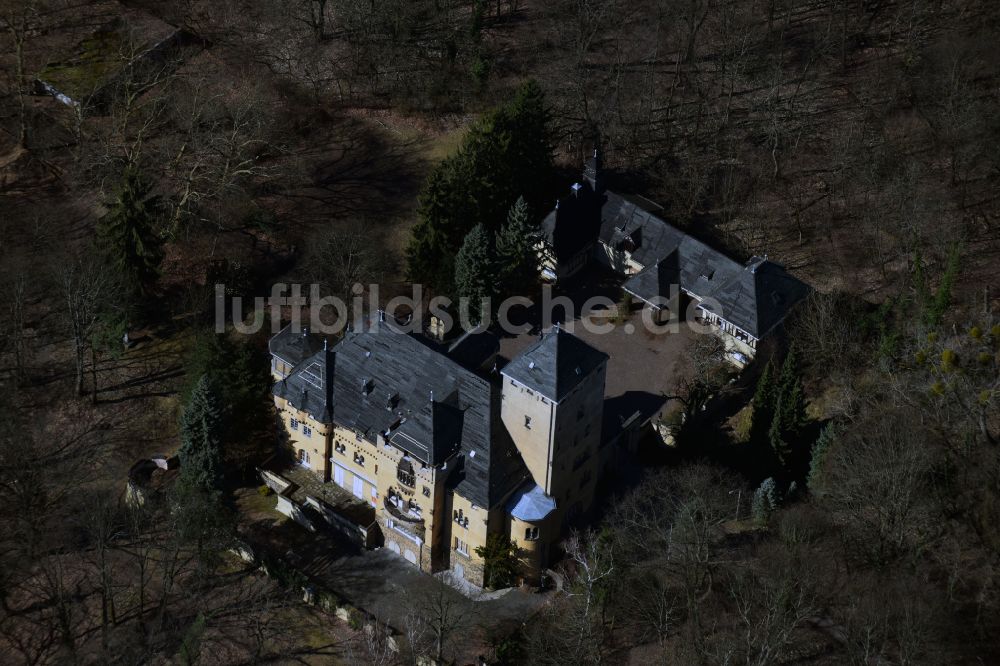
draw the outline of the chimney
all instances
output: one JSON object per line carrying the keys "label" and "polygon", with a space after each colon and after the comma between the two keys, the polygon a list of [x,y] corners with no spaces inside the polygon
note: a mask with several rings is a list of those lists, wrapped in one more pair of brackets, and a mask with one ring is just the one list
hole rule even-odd
{"label": "chimney", "polygon": [[602,161],[599,148],[595,147],[594,152],[592,157],[584,162],[583,177],[594,192],[599,193],[604,192],[604,179],[602,167]]}

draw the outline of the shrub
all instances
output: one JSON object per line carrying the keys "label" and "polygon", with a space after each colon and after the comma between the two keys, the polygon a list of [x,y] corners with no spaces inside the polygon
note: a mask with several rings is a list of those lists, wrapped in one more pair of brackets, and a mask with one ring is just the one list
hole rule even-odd
{"label": "shrub", "polygon": [[267,497],[272,493],[272,489],[266,484],[261,484],[257,489],[258,494],[263,497]]}
{"label": "shrub", "polygon": [[941,354],[941,369],[947,372],[953,370],[957,360],[957,355],[952,349],[944,349]]}
{"label": "shrub", "polygon": [[993,359],[992,355],[988,352],[984,351],[978,354],[978,360],[980,364],[987,365],[991,363]]}
{"label": "shrub", "polygon": [[937,381],[929,388],[932,394],[939,396],[943,395],[945,388],[943,382]]}
{"label": "shrub", "polygon": [[932,343],[936,342],[938,338],[938,336],[937,332],[932,331],[927,334],[927,340]]}
{"label": "shrub", "polygon": [[915,353],[915,360],[918,365],[922,365],[926,362],[927,356],[926,352],[922,350]]}
{"label": "shrub", "polygon": [[765,526],[768,522],[771,514],[777,507],[778,501],[777,496],[776,485],[774,479],[769,477],[762,482],[755,492],[752,501],[752,517],[755,523],[760,526]]}
{"label": "shrub", "polygon": [[981,329],[977,326],[973,326],[970,330],[969,333],[971,337],[977,340],[981,339],[983,334]]}

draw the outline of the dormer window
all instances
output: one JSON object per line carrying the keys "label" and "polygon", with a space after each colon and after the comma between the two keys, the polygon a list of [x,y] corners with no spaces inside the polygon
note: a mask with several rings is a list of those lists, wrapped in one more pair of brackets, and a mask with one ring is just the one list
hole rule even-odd
{"label": "dormer window", "polygon": [[399,396],[398,392],[394,392],[387,397],[386,406],[387,409],[390,410],[394,409],[399,403]]}
{"label": "dormer window", "polygon": [[539,536],[539,527],[528,527],[525,531],[525,541],[533,541],[538,540]]}
{"label": "dormer window", "polygon": [[369,395],[373,391],[374,385],[374,381],[370,379],[364,379],[362,383],[362,394]]}
{"label": "dormer window", "polygon": [[525,416],[524,419],[524,427],[527,429],[531,429],[531,417],[529,416]]}

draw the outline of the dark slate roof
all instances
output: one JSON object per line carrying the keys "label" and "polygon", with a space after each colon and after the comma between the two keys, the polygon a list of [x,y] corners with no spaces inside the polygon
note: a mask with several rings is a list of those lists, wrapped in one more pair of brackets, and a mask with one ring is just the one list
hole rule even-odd
{"label": "dark slate roof", "polygon": [[270,339],[268,345],[270,354],[278,357],[293,367],[305,359],[315,354],[323,348],[323,340],[316,336],[309,334],[308,329],[303,328],[300,332],[294,332],[290,323]]}
{"label": "dark slate roof", "polygon": [[731,279],[726,281],[713,290],[710,296],[720,304],[720,316],[759,339],[765,336],[780,323],[791,307],[808,295],[809,287],[789,274],[783,267],[764,258],[754,257]]}
{"label": "dark slate roof", "polygon": [[600,213],[605,195],[595,193],[589,183],[575,183],[569,195],[558,200],[556,207],[543,219],[541,226],[543,237],[552,249],[558,262],[565,262],[570,260],[582,251],[587,249],[596,241],[601,222]]}
{"label": "dark slate roof", "polygon": [[332,398],[334,386],[333,378],[336,365],[336,357],[332,351],[323,350],[300,362],[286,378],[276,383],[272,390],[275,395],[285,399],[295,408],[307,412],[319,422],[327,424],[332,423]]}
{"label": "dark slate roof", "polygon": [[662,259],[648,266],[625,281],[622,286],[624,290],[646,301],[659,307],[667,307],[670,296],[671,286],[680,284],[679,253],[675,250]]}
{"label": "dark slate roof", "polygon": [[502,371],[504,375],[556,402],[560,401],[594,370],[607,361],[608,356],[557,326],[513,359]]}
{"label": "dark slate roof", "polygon": [[608,191],[606,195],[607,200],[602,209],[600,235],[600,240],[611,247],[620,247],[630,237],[636,246],[632,251],[633,260],[647,267],[677,248],[686,235],[665,222],[654,214],[618,194]]}
{"label": "dark slate roof", "polygon": [[609,192],[602,214],[601,241],[619,249],[630,243],[632,258],[645,267],[625,282],[623,288],[647,302],[657,296],[669,297],[669,284],[677,284],[699,300],[713,299],[719,304],[718,315],[758,339],[766,335],[783,319],[789,308],[808,294],[808,287],[790,275],[780,265],[755,257],[745,265],[732,259],[695,238],[683,233],[649,211],[617,194]]}
{"label": "dark slate roof", "polygon": [[[318,353],[301,364],[289,377],[275,385],[274,394],[289,399],[295,407],[306,410],[315,418],[349,428],[375,443],[381,433],[386,440],[424,464],[436,466],[448,462],[452,487],[469,500],[484,507],[494,506],[523,481],[525,472],[521,458],[510,454],[512,446],[499,418],[499,383],[478,375],[455,362],[430,343],[414,335],[403,333],[387,322],[373,324],[368,330],[348,334],[332,351]],[[325,388],[332,387],[328,403],[325,397]]]}
{"label": "dark slate roof", "polygon": [[500,348],[500,342],[497,336],[487,331],[480,329],[474,329],[464,333],[455,341],[448,345],[445,353],[452,359],[467,369],[476,372],[491,372],[494,366],[495,360]]}

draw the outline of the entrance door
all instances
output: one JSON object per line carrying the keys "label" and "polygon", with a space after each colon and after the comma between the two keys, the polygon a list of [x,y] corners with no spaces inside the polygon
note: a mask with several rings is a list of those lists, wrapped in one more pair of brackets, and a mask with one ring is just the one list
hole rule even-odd
{"label": "entrance door", "polygon": [[358,499],[363,499],[364,481],[360,478],[354,475],[353,484],[353,493]]}
{"label": "entrance door", "polygon": [[454,574],[459,578],[464,579],[465,576],[464,565],[455,563],[454,568]]}
{"label": "entrance door", "polygon": [[334,466],[334,479],[335,483],[341,487],[345,487],[344,474],[344,469],[338,466]]}

